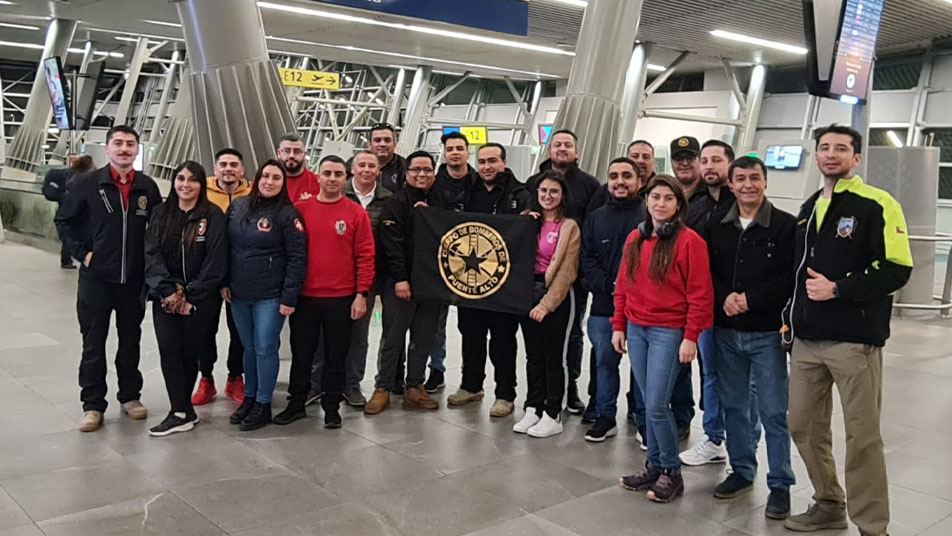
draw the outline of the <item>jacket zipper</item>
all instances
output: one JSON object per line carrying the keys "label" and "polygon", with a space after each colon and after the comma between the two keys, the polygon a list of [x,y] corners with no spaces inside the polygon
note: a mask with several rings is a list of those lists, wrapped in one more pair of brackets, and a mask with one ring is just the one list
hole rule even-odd
{"label": "jacket zipper", "polygon": [[[735,253],[734,268],[733,272],[732,285],[731,291],[736,293],[737,276],[739,256],[742,241],[747,228],[742,228],[739,236]],[[738,320],[739,320],[736,315],[733,319],[736,326]],[[753,222],[752,221],[748,224],[748,228]]]}
{"label": "jacket zipper", "polygon": [[108,213],[113,213],[114,211],[105,194],[104,190],[100,188],[99,191],[101,198],[103,201]]}
{"label": "jacket zipper", "polygon": [[123,239],[121,257],[121,283],[126,284],[126,253],[127,231],[127,221],[128,207],[126,203],[122,203],[121,192],[120,193],[120,202],[123,208],[123,218],[122,235]]}

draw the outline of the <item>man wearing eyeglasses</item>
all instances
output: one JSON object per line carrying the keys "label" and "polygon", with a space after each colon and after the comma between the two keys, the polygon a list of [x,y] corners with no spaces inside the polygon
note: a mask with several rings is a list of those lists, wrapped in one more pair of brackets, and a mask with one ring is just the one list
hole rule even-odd
{"label": "man wearing eyeglasses", "polygon": [[380,183],[390,191],[396,193],[403,187],[406,177],[407,161],[399,155],[395,154],[397,143],[394,127],[387,123],[380,123],[372,127],[369,145],[369,150],[377,156],[381,174]]}
{"label": "man wearing eyeglasses", "polygon": [[285,166],[287,173],[286,181],[288,195],[292,203],[306,200],[318,195],[320,188],[317,176],[305,166],[306,154],[303,141],[297,134],[289,133],[280,138],[277,150],[277,159]]}
{"label": "man wearing eyeglasses", "polygon": [[437,409],[440,404],[429,397],[423,385],[428,356],[434,341],[435,331],[433,327],[440,315],[441,305],[437,302],[420,300],[415,297],[410,285],[413,255],[413,211],[429,206],[444,207],[442,193],[433,189],[435,181],[435,159],[426,151],[417,151],[410,155],[405,187],[395,194],[382,209],[379,240],[382,254],[386,257],[386,280],[382,290],[384,325],[389,326],[383,336],[378,357],[378,372],[374,393],[364,409],[365,414],[379,414],[390,406],[390,392],[394,386],[398,366],[406,344],[406,333],[410,331],[410,344],[407,350],[406,383],[403,405],[404,410]]}

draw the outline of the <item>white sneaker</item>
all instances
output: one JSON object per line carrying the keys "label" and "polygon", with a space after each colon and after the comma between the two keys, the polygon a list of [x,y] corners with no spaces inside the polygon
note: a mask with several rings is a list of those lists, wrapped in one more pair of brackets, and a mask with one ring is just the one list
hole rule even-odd
{"label": "white sneaker", "polygon": [[706,435],[704,440],[698,443],[693,447],[679,454],[681,462],[685,465],[692,466],[697,466],[714,463],[723,463],[727,461],[727,455],[726,446],[724,440],[719,446],[708,439]]}
{"label": "white sneaker", "polygon": [[532,427],[540,421],[540,417],[538,416],[535,408],[527,407],[525,410],[525,414],[523,418],[513,426],[513,432],[524,434]]}
{"label": "white sneaker", "polygon": [[647,451],[647,447],[646,440],[640,433],[641,432],[636,432],[636,439],[638,442],[641,450],[643,451]]}
{"label": "white sneaker", "polygon": [[563,426],[561,422],[561,418],[554,419],[547,414],[543,412],[543,416],[535,425],[528,429],[527,434],[532,437],[541,438],[549,437],[563,432]]}

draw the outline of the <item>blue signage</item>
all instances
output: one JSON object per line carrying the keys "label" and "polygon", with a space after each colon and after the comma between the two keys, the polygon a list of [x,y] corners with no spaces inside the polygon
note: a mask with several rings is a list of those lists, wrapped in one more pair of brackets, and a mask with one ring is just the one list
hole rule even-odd
{"label": "blue signage", "polygon": [[471,0],[463,2],[451,2],[444,0],[318,0],[319,2],[345,6],[398,15],[448,23],[498,32],[526,36],[528,32],[528,0]]}

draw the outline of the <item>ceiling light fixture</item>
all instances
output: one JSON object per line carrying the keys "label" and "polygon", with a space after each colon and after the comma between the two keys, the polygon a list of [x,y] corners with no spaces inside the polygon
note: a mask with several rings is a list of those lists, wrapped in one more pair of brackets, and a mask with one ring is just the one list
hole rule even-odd
{"label": "ceiling light fixture", "polygon": [[584,0],[549,0],[550,2],[563,4],[583,8],[587,7],[588,2]]}
{"label": "ceiling light fixture", "polygon": [[25,43],[5,41],[0,41],[0,46],[4,46],[16,48],[26,48],[30,49],[43,50],[45,46],[38,44]]}
{"label": "ceiling light fixture", "polygon": [[269,2],[259,1],[258,6],[262,8],[309,16],[377,26],[463,40],[552,54],[571,56],[575,56],[574,52],[552,47],[496,38],[409,24],[389,22],[368,18],[302,7],[277,4]]}
{"label": "ceiling light fixture", "polygon": [[0,26],[19,29],[32,30],[36,31],[41,29],[40,27],[29,25],[16,24],[14,23],[0,22]]}
{"label": "ceiling light fixture", "polygon": [[536,78],[542,77],[551,78],[561,78],[556,75],[538,72],[526,71],[488,65],[464,62],[399,53],[369,49],[345,45],[336,45],[296,39],[285,38],[274,36],[266,36],[266,39],[282,42],[304,45],[330,48],[342,50],[394,57],[424,62],[440,63],[487,70],[498,71],[527,75]]}
{"label": "ceiling light fixture", "polygon": [[144,22],[157,25],[170,27],[181,28],[181,24],[163,21],[147,19],[143,19],[143,23]]}
{"label": "ceiling light fixture", "polygon": [[[39,44],[27,43],[4,41],[0,41],[0,46],[5,46],[15,48],[23,48],[37,50],[44,50],[44,45]],[[118,58],[123,58],[124,56],[122,53],[114,52],[94,51],[94,55],[102,56],[106,56]],[[77,53],[81,54],[85,52],[83,48],[68,48],[68,53]]]}
{"label": "ceiling light fixture", "polygon": [[903,148],[904,144],[894,130],[889,130],[886,134],[888,139],[892,143],[894,147],[899,148]]}
{"label": "ceiling light fixture", "polygon": [[[94,27],[88,27],[87,30],[128,37],[134,41],[137,39],[131,36],[129,31],[120,31]],[[136,36],[165,41],[185,42],[183,38],[170,37],[152,34],[137,33]]]}
{"label": "ceiling light fixture", "polygon": [[15,3],[7,0],[0,0],[0,5],[16,5]]}
{"label": "ceiling light fixture", "polygon": [[663,72],[667,70],[667,67],[650,63],[645,66],[648,71]]}
{"label": "ceiling light fixture", "polygon": [[802,55],[807,54],[808,50],[804,47],[777,42],[749,36],[722,30],[714,30],[709,33],[716,37],[744,43],[751,44],[791,53]]}

